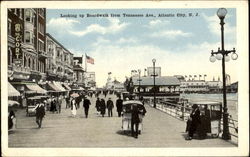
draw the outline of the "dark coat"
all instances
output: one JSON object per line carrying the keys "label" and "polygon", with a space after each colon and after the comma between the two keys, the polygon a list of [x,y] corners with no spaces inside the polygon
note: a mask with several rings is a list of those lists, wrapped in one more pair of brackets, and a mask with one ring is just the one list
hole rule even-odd
{"label": "dark coat", "polygon": [[96,107],[97,111],[100,111],[101,101],[102,100],[98,99],[96,101]]}
{"label": "dark coat", "polygon": [[84,99],[83,106],[86,110],[87,109],[89,108],[89,105],[91,105],[91,103],[89,99]]}
{"label": "dark coat", "polygon": [[38,105],[36,109],[36,117],[43,118],[45,114],[45,109],[44,105]]}
{"label": "dark coat", "polygon": [[192,130],[196,130],[199,124],[201,123],[200,118],[200,110],[197,108],[195,111],[194,109],[190,115],[191,119],[190,122],[189,131]]}
{"label": "dark coat", "polygon": [[106,105],[104,100],[102,98],[100,106],[100,111],[102,115],[104,115],[106,110]]}
{"label": "dark coat", "polygon": [[107,108],[108,110],[112,110],[114,106],[113,103],[113,101],[112,100],[108,100],[107,103]]}
{"label": "dark coat", "polygon": [[140,119],[139,116],[140,112],[138,106],[136,105],[134,106],[132,106],[131,115],[131,122],[134,123],[140,123]]}
{"label": "dark coat", "polygon": [[122,110],[122,106],[123,100],[119,98],[116,102],[117,112],[121,112]]}

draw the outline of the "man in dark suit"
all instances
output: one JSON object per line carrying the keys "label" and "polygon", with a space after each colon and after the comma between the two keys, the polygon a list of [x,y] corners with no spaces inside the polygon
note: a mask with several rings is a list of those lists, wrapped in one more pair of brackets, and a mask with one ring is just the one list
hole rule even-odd
{"label": "man in dark suit", "polygon": [[112,110],[114,107],[113,101],[112,101],[110,97],[109,100],[107,102],[108,116],[110,117],[114,116],[112,114]]}
{"label": "man in dark suit", "polygon": [[42,121],[45,115],[45,108],[43,103],[41,101],[40,104],[39,102],[35,108],[36,112],[36,123],[38,124],[38,128],[41,128],[42,125]]}
{"label": "man in dark suit", "polygon": [[85,113],[85,117],[88,118],[89,105],[91,105],[91,103],[89,99],[85,96],[84,99],[83,105]]}
{"label": "man in dark suit", "polygon": [[188,134],[188,136],[186,140],[192,140],[193,136],[193,135],[196,131],[198,126],[200,123],[200,112],[199,108],[197,104],[194,104],[192,107],[192,112],[191,112],[189,120],[190,120],[190,124]]}
{"label": "man in dark suit", "polygon": [[[131,126],[132,136],[135,136],[133,137],[138,138],[138,129],[140,121],[140,120],[139,116],[140,112],[137,104],[134,104],[130,107],[132,108],[131,111]],[[135,126],[135,130],[134,132],[134,128]]]}
{"label": "man in dark suit", "polygon": [[119,96],[116,102],[116,106],[118,114],[118,117],[121,117],[122,108],[123,100],[119,97],[121,96]]}

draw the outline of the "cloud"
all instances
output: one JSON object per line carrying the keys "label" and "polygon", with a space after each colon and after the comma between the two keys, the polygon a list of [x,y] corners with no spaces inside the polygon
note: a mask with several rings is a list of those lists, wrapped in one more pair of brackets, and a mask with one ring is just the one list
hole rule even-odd
{"label": "cloud", "polygon": [[79,24],[80,22],[76,20],[72,19],[62,18],[51,18],[47,24],[46,25],[48,30],[50,30],[52,32],[64,33],[68,31],[68,30],[72,30],[75,24]]}
{"label": "cloud", "polygon": [[[209,16],[208,16],[204,14],[202,14],[202,16],[205,20],[207,23],[209,31],[214,34],[218,36],[222,35],[221,34],[221,30],[220,21],[217,15]],[[225,36],[228,38],[235,39],[236,35],[236,27],[231,25],[230,23],[226,22],[226,18],[228,18],[233,17],[229,14],[228,14],[225,19],[225,23],[224,28]]]}
{"label": "cloud", "polygon": [[75,31],[73,30],[69,31],[70,33],[79,37],[84,36],[87,34],[92,33],[106,34],[110,33],[113,34],[111,33],[116,33],[125,29],[129,24],[124,22],[122,24],[119,19],[113,18],[108,18],[109,22],[110,22],[109,26],[105,27],[106,26],[102,26],[98,24],[92,24],[86,27],[84,30],[80,31]]}
{"label": "cloud", "polygon": [[157,19],[155,20],[151,20],[148,24],[147,26],[146,24],[146,27],[151,28],[159,27],[168,25],[170,22],[171,21],[164,21]]}
{"label": "cloud", "polygon": [[137,43],[138,40],[134,38],[125,38],[121,37],[117,42],[117,43],[122,44],[127,43],[131,44],[132,43]]}
{"label": "cloud", "polygon": [[188,37],[192,36],[192,33],[186,32],[181,31],[183,30],[168,30],[166,31],[161,31],[153,33],[149,36],[154,37],[162,37],[170,39],[174,39],[178,37]]}
{"label": "cloud", "polygon": [[[162,70],[162,76],[185,75],[192,75],[207,74],[206,80],[210,80],[215,77],[221,76],[221,61],[216,61],[215,63],[211,63],[209,60],[211,49],[216,48],[220,43],[211,43],[205,42],[197,45],[191,44],[180,50],[174,50],[163,49],[154,45],[137,45],[139,44],[131,45],[121,45],[117,43],[100,38],[100,40],[105,42],[102,44],[98,45],[90,51],[89,50],[89,55],[95,59],[95,65],[88,65],[88,70],[96,72],[96,77],[97,85],[101,86],[105,84],[108,76],[107,72],[112,72],[112,76],[115,77],[119,81],[124,81],[126,76],[130,76],[130,71],[134,69],[140,69],[142,70],[148,67],[152,66],[152,59],[155,58],[156,60],[156,66],[160,66]],[[238,61],[231,61],[226,63],[227,72],[231,77],[232,81],[234,80],[238,80],[238,65]]]}

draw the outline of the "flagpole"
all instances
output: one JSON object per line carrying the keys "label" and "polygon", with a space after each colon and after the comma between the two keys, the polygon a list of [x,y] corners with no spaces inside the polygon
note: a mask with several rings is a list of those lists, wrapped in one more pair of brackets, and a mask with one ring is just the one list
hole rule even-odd
{"label": "flagpole", "polygon": [[87,73],[87,67],[86,56],[86,52],[85,54],[85,70]]}

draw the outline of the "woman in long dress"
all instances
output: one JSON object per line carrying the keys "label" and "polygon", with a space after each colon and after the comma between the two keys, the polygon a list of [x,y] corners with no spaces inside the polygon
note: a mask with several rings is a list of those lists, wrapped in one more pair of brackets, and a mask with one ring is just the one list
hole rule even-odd
{"label": "woman in long dress", "polygon": [[71,112],[73,117],[77,116],[76,115],[76,102],[74,97],[71,101]]}

